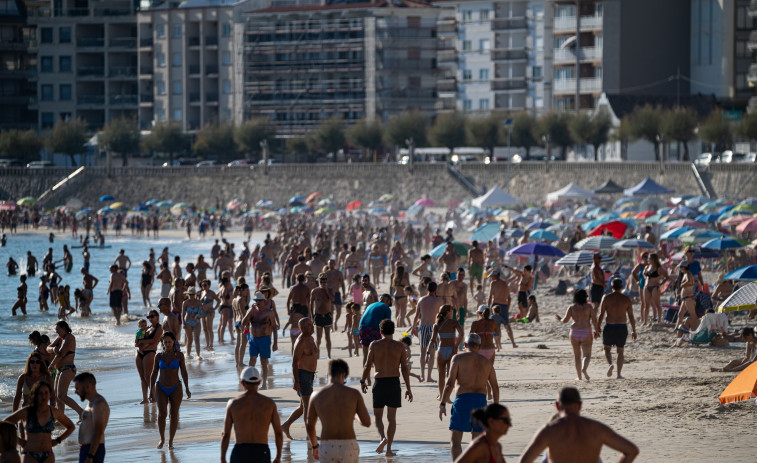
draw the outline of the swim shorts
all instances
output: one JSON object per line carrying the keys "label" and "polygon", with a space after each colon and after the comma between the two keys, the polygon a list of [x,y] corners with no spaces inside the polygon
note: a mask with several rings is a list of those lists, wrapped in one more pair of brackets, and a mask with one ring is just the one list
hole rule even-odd
{"label": "swim shorts", "polygon": [[302,315],[304,317],[309,317],[309,311],[307,306],[305,305],[293,303],[291,308],[291,312],[294,313],[298,313]]}
{"label": "swim shorts", "polygon": [[510,321],[509,316],[509,305],[505,304],[493,304],[492,308],[499,306],[500,308],[500,316],[503,321],[503,325],[509,325]]}
{"label": "swim shorts", "polygon": [[333,304],[339,306],[343,305],[342,304],[342,299],[341,294],[339,291],[335,291],[337,292],[334,292],[334,299]]}
{"label": "swim shorts", "polygon": [[110,307],[121,307],[123,303],[122,298],[123,300],[123,291],[119,290],[114,290],[110,292],[109,302],[110,300]]}
{"label": "swim shorts", "polygon": [[383,378],[375,378],[372,389],[373,401],[373,409],[380,409],[386,407],[397,408],[401,408],[401,399],[402,395],[400,381],[399,377],[387,377]]}
{"label": "swim shorts", "polygon": [[230,459],[230,463],[246,463],[248,462],[271,463],[271,457],[270,450],[267,444],[253,444],[247,443],[245,444],[235,444],[232,451]]}
{"label": "swim shorts", "polygon": [[478,393],[466,393],[462,394],[458,394],[455,398],[451,409],[449,430],[464,432],[482,432],[482,429],[474,425],[471,421],[471,413],[476,409],[486,407],[487,403],[486,394]]}
{"label": "swim shorts", "polygon": [[330,439],[328,440],[321,440],[319,444],[319,461],[322,463],[359,463],[359,445],[355,439]]}
{"label": "swim shorts", "polygon": [[591,302],[594,303],[600,303],[604,294],[604,290],[605,290],[604,286],[592,283],[590,292],[591,298]]}
{"label": "swim shorts", "polygon": [[332,326],[333,322],[333,316],[331,312],[325,314],[321,314],[315,313],[313,319],[314,317],[314,323],[316,327],[321,327],[323,328]]}
{"label": "swim shorts", "polygon": [[602,333],[603,341],[603,345],[608,346],[615,346],[622,349],[625,346],[628,335],[627,324],[606,324]]}
{"label": "swim shorts", "polygon": [[[432,339],[430,338],[433,333],[433,325],[420,325],[418,330],[421,349],[422,348],[428,349],[431,344]],[[436,349],[436,343],[430,348]]]}
{"label": "swim shorts", "polygon": [[528,307],[528,299],[529,293],[526,291],[519,291],[518,294],[518,302],[520,306],[524,307]]}
{"label": "swim shorts", "polygon": [[313,391],[313,387],[315,372],[313,372],[301,369],[298,369],[298,379],[300,388],[298,392],[298,396],[308,396],[312,395]]}
{"label": "swim shorts", "polygon": [[469,270],[471,278],[481,280],[483,276],[483,266],[479,264],[471,264],[469,268]]}
{"label": "swim shorts", "polygon": [[377,341],[381,339],[381,334],[379,330],[375,328],[368,326],[359,328],[359,336],[360,344],[367,347],[374,341]]}
{"label": "swim shorts", "polygon": [[[97,451],[94,455],[94,457],[92,460],[93,463],[103,463],[105,460],[105,455],[106,453],[105,446],[102,442],[98,447]],[[90,452],[91,444],[85,444],[80,446],[79,461],[81,463],[85,463]]]}
{"label": "swim shorts", "polygon": [[269,359],[271,356],[271,336],[252,337],[248,335],[249,347],[249,351],[250,357],[255,357],[260,356],[261,359]]}

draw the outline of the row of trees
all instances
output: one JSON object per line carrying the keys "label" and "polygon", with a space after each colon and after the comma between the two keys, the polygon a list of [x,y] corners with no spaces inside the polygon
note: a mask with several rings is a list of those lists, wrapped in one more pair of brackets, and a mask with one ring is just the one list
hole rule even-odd
{"label": "row of trees", "polygon": [[[171,160],[177,154],[191,150],[198,156],[226,160],[239,156],[254,158],[261,154],[261,143],[266,139],[273,150],[295,154],[310,153],[329,154],[349,146],[373,152],[395,146],[403,146],[411,138],[417,147],[430,146],[446,147],[452,151],[457,147],[466,146],[480,147],[491,153],[498,146],[509,145],[524,148],[526,161],[534,147],[557,148],[563,160],[570,146],[593,146],[596,160],[599,148],[611,140],[625,143],[637,140],[648,140],[654,147],[656,159],[660,158],[660,145],[666,142],[680,142],[684,147],[682,160],[688,160],[688,143],[697,138],[713,145],[713,152],[729,148],[735,136],[748,141],[757,140],[757,114],[745,115],[738,124],[731,124],[718,109],[702,120],[689,108],[664,109],[647,105],[636,109],[622,120],[620,126],[613,129],[610,116],[602,110],[594,114],[551,111],[538,116],[525,112],[515,115],[506,127],[504,117],[494,113],[486,117],[469,117],[457,112],[439,114],[433,122],[419,111],[408,111],[392,117],[386,122],[362,120],[347,128],[339,119],[324,120],[316,129],[301,137],[277,139],[275,125],[266,118],[250,120],[236,126],[230,123],[207,125],[195,135],[194,140],[182,132],[179,124],[163,123],[155,125],[147,137],[141,138],[136,121],[128,119],[114,120],[105,127],[98,140],[100,145],[123,157],[123,164],[127,165],[129,156],[147,152],[167,154]],[[80,120],[70,120],[56,125],[49,136],[40,139],[34,131],[7,130],[0,133],[0,157],[31,159],[36,157],[43,145],[53,152],[68,154],[75,165],[75,155],[83,153],[87,137],[86,124]]]}

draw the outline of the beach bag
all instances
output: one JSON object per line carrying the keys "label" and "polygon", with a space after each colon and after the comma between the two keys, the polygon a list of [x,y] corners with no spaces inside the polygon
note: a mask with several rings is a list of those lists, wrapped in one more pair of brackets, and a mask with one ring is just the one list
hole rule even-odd
{"label": "beach bag", "polygon": [[701,291],[695,294],[696,308],[696,312],[699,317],[702,317],[709,309],[713,308],[713,306],[710,294],[703,291]]}
{"label": "beach bag", "polygon": [[559,281],[555,290],[555,295],[561,296],[567,294],[567,288],[568,286],[566,281],[564,280],[559,280]]}

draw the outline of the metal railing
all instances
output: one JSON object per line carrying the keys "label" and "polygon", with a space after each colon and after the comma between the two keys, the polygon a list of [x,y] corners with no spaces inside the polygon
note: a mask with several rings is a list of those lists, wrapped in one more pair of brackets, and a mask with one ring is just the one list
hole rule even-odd
{"label": "metal railing", "polygon": [[111,105],[136,105],[138,102],[138,95],[134,94],[121,94],[117,95],[111,95],[109,100]]}
{"label": "metal railing", "polygon": [[140,97],[140,102],[145,103],[152,103],[154,100],[154,96],[151,94],[141,94]]}
{"label": "metal railing", "polygon": [[525,77],[518,78],[496,78],[491,81],[491,90],[512,90],[525,89],[527,86],[527,82]]}
{"label": "metal railing", "polygon": [[[603,48],[599,47],[580,47],[581,60],[601,60],[603,57]],[[573,50],[567,49],[554,49],[553,54],[554,63],[564,62],[573,63],[575,62],[575,54]]]}
{"label": "metal railing", "polygon": [[77,98],[77,104],[84,105],[101,105],[105,103],[105,95],[79,95]]}
{"label": "metal railing", "polygon": [[141,39],[140,40],[140,47],[149,47],[153,46],[153,39],[151,38],[143,38]]}
{"label": "metal railing", "polygon": [[[554,31],[575,31],[576,25],[576,16],[569,16],[567,17],[558,17],[554,19]],[[581,29],[595,29],[603,27],[603,16],[599,15],[594,16],[581,16],[580,20],[581,24]]]}
{"label": "metal railing", "polygon": [[524,60],[528,58],[528,53],[526,49],[522,48],[516,48],[514,49],[492,49],[491,52],[492,59],[496,61],[499,60]]}
{"label": "metal railing", "polygon": [[491,21],[491,26],[492,30],[497,31],[509,30],[524,29],[528,27],[527,19],[524,17],[514,17],[512,18],[496,18]]}
{"label": "metal railing", "polygon": [[[580,78],[580,91],[598,91],[602,89],[602,77],[595,77],[593,78]],[[567,79],[555,79],[553,86],[554,91],[560,91],[564,92],[569,91],[575,91],[576,85],[576,78],[571,78]]]}
{"label": "metal railing", "polygon": [[219,72],[219,68],[218,65],[206,65],[205,68],[205,73],[208,74],[216,74]]}
{"label": "metal railing", "polygon": [[137,75],[137,66],[116,66],[109,68],[109,77],[131,77]]}
{"label": "metal railing", "polygon": [[218,38],[215,36],[206,36],[205,39],[205,45],[208,46],[214,46],[218,45]]}
{"label": "metal railing", "polygon": [[121,38],[116,38],[110,39],[109,44],[110,47],[127,48],[135,48],[137,44],[137,37],[132,38],[128,37],[123,37]]}

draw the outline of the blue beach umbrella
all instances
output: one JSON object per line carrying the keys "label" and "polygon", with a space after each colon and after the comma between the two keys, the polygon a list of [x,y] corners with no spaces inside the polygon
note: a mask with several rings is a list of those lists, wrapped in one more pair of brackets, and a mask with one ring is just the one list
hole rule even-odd
{"label": "blue beach umbrella", "polygon": [[550,245],[542,243],[535,243],[531,242],[515,247],[507,252],[508,255],[540,256],[547,257],[563,257],[565,254],[559,249]]}
{"label": "blue beach umbrella", "polygon": [[539,229],[530,234],[530,237],[536,240],[549,241],[555,241],[559,239],[558,235],[550,231]]}
{"label": "blue beach umbrella", "polygon": [[722,237],[720,238],[716,238],[706,242],[702,246],[702,248],[706,249],[725,250],[729,249],[740,248],[744,246],[740,241],[734,238],[730,237]]}
{"label": "blue beach umbrella", "polygon": [[705,223],[713,223],[717,221],[719,217],[719,214],[711,213],[704,213],[706,214],[701,214],[694,219],[696,220]]}
{"label": "blue beach umbrella", "polygon": [[661,240],[673,239],[677,238],[688,231],[693,229],[690,227],[685,226],[683,227],[678,227],[670,230],[662,234],[660,237]]}
{"label": "blue beach umbrella", "polygon": [[757,265],[750,265],[735,270],[727,274],[723,278],[723,280],[753,281],[757,280]]}
{"label": "blue beach umbrella", "polygon": [[524,231],[522,229],[518,228],[514,228],[512,229],[507,229],[506,232],[506,236],[509,238],[518,238],[523,236],[524,235]]}
{"label": "blue beach umbrella", "polygon": [[[458,241],[453,241],[452,243],[456,253],[461,257],[466,257],[468,253],[468,250],[472,248],[472,246]],[[441,257],[444,253],[447,243],[443,243],[432,249],[429,255],[433,258],[437,258]]]}
{"label": "blue beach umbrella", "polygon": [[103,195],[97,200],[100,202],[110,201],[114,201],[115,199],[113,196],[109,195]]}
{"label": "blue beach umbrella", "polygon": [[525,228],[528,230],[530,230],[545,229],[553,225],[553,223],[549,222],[539,221],[541,222],[534,222],[530,224]]}
{"label": "blue beach umbrella", "polygon": [[501,228],[499,222],[489,222],[477,228],[471,236],[471,240],[482,242],[487,242],[493,239],[499,235]]}

